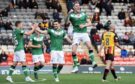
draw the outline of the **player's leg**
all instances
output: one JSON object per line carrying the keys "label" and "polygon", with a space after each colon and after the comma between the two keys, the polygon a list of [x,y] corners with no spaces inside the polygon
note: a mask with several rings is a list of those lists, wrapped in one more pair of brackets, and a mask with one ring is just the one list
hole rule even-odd
{"label": "player's leg", "polygon": [[56,82],[60,82],[59,81],[57,70],[58,66],[57,67],[58,61],[58,57],[59,59],[57,51],[51,51],[51,58],[52,68],[54,79]]}
{"label": "player's leg", "polygon": [[34,82],[34,80],[32,80],[29,76],[29,70],[27,66],[26,65],[26,58],[24,50],[20,50],[22,51],[18,51],[18,55],[19,61],[22,65],[22,69],[24,73],[25,77],[25,81],[32,82]]}
{"label": "player's leg", "polygon": [[59,64],[58,66],[57,73],[59,74],[63,67],[63,64]]}
{"label": "player's leg", "polygon": [[116,81],[120,80],[121,78],[116,75],[116,70],[115,72],[113,61],[112,61],[110,69],[113,76]]}
{"label": "player's leg", "polygon": [[106,81],[107,76],[109,72],[111,64],[111,62],[112,61],[108,60],[106,61],[106,65],[103,76],[103,82]]}
{"label": "player's leg", "polygon": [[89,58],[90,58],[92,62],[93,68],[97,67],[97,65],[94,58],[94,53],[92,48],[91,47],[91,42],[89,37],[88,34],[84,34],[83,38],[83,42],[85,42],[87,47],[89,50]]}
{"label": "player's leg", "polygon": [[42,67],[43,69],[44,63],[44,56],[42,55],[33,55],[34,68],[34,75],[35,79],[38,79],[38,75],[37,71],[41,69]]}
{"label": "player's leg", "polygon": [[76,54],[77,48],[80,42],[80,34],[75,33],[73,34],[73,38],[72,51],[72,56],[74,65],[73,68],[72,72],[74,72],[72,73],[78,72],[79,62]]}
{"label": "player's leg", "polygon": [[65,64],[64,52],[62,51],[58,51],[59,56],[58,63],[59,61],[58,65],[59,63],[57,70],[58,75],[62,69],[64,64]]}
{"label": "player's leg", "polygon": [[112,62],[110,58],[112,56],[109,54],[105,54],[106,65],[103,76],[103,82],[106,81],[107,76],[109,72],[111,65]]}
{"label": "player's leg", "polygon": [[9,72],[7,78],[6,76],[6,80],[12,83],[13,83],[12,77],[11,77],[15,69],[18,62],[14,62],[13,65],[10,66]]}
{"label": "player's leg", "polygon": [[78,45],[76,44],[72,46],[72,56],[74,64],[72,72],[74,72],[72,73],[78,72],[79,63],[78,58],[76,54],[77,49]]}

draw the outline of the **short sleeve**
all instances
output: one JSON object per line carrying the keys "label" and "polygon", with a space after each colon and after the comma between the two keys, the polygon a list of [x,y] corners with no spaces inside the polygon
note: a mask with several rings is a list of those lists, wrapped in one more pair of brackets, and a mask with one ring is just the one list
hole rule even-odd
{"label": "short sleeve", "polygon": [[103,33],[101,38],[102,42],[103,45],[104,43],[104,33]]}
{"label": "short sleeve", "polygon": [[20,33],[23,34],[24,34],[24,30],[21,30]]}
{"label": "short sleeve", "polygon": [[51,33],[51,29],[48,29],[47,31],[50,36]]}

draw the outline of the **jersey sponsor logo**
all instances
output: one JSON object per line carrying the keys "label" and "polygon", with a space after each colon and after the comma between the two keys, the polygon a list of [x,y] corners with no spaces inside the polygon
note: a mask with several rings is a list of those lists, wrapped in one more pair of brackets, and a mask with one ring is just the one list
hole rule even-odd
{"label": "jersey sponsor logo", "polygon": [[56,35],[61,35],[65,32],[63,31],[58,31],[52,30],[52,34],[53,33]]}
{"label": "jersey sponsor logo", "polygon": [[80,14],[71,14],[71,17],[76,18],[80,18],[84,16],[86,14],[82,13]]}
{"label": "jersey sponsor logo", "polygon": [[43,39],[43,37],[38,37],[40,38],[34,37],[33,39],[37,41],[42,41]]}

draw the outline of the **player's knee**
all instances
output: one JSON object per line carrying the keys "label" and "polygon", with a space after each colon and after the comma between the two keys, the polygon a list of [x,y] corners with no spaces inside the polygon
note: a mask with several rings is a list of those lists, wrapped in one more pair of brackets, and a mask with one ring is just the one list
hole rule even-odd
{"label": "player's knee", "polygon": [[73,57],[77,55],[76,54],[75,52],[72,52],[72,55]]}
{"label": "player's knee", "polygon": [[17,67],[15,65],[11,65],[11,68],[15,69]]}
{"label": "player's knee", "polygon": [[59,66],[63,67],[63,64],[59,64]]}
{"label": "player's knee", "polygon": [[90,48],[89,53],[93,53],[93,49],[92,51]]}
{"label": "player's knee", "polygon": [[34,63],[35,66],[39,66],[41,64],[37,62],[38,63]]}

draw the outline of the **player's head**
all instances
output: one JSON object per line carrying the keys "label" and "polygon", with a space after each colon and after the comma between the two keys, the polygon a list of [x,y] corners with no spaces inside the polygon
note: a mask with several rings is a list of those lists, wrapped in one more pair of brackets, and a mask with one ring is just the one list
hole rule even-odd
{"label": "player's head", "polygon": [[54,29],[60,29],[61,28],[59,20],[54,20],[53,25]]}
{"label": "player's head", "polygon": [[39,30],[38,32],[38,28],[39,28],[37,23],[33,23],[32,26],[36,27],[35,31],[33,31],[37,34],[40,34]]}
{"label": "player's head", "polygon": [[23,27],[23,23],[21,21],[17,21],[16,20],[15,25],[17,28],[22,28]]}
{"label": "player's head", "polygon": [[73,10],[78,13],[80,12],[81,8],[79,2],[75,2],[73,6]]}
{"label": "player's head", "polygon": [[115,32],[115,25],[113,24],[112,23],[109,27],[109,31]]}

